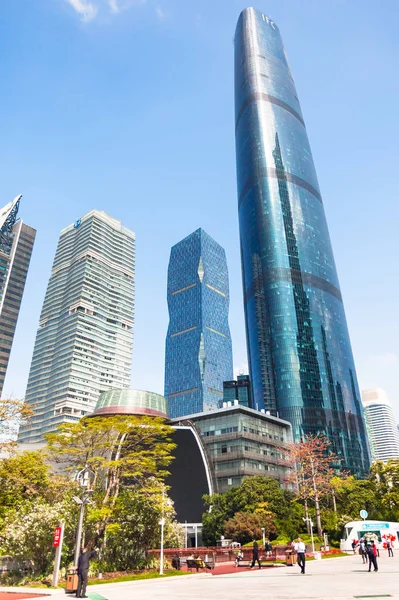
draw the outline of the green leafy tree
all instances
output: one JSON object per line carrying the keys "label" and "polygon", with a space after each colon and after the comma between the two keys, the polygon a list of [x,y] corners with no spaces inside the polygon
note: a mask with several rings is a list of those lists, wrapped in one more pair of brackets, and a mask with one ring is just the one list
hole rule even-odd
{"label": "green leafy tree", "polygon": [[40,575],[49,575],[53,567],[54,555],[54,549],[52,545],[54,530],[59,524],[61,520],[65,520],[64,547],[64,566],[71,559],[69,551],[73,547],[74,529],[73,524],[76,523],[77,517],[75,505],[70,497],[61,502],[51,503],[36,499],[8,511],[3,520],[0,535],[0,554],[11,555],[22,565],[27,567],[33,577]]}
{"label": "green leafy tree", "polygon": [[273,515],[273,521],[278,531],[291,531],[294,527],[291,521],[291,505],[294,497],[292,493],[282,489],[277,479],[259,475],[245,479],[241,485],[233,488],[224,494],[216,494],[204,497],[205,504],[208,509],[203,515],[203,537],[205,545],[215,545],[224,533],[224,524],[238,512],[247,513],[252,513],[266,505]]}
{"label": "green leafy tree", "polygon": [[87,466],[91,469],[93,476],[92,488],[94,492],[91,514],[95,522],[91,537],[87,542],[89,546],[103,544],[105,531],[112,522],[121,490],[145,485],[150,478],[161,481],[167,474],[167,467],[173,458],[172,453],[175,446],[170,439],[173,429],[160,418],[127,416],[85,418],[76,423],[67,423],[60,426],[57,432],[46,435],[51,460],[62,464],[73,473]]}
{"label": "green leafy tree", "polygon": [[375,490],[376,498],[378,498],[379,512],[382,518],[397,521],[399,518],[399,459],[390,459],[385,463],[378,461],[373,463],[370,470],[370,478]]}
{"label": "green leafy tree", "polygon": [[202,524],[203,528],[202,533],[203,537],[203,541],[206,546],[216,546],[218,540],[220,540],[222,535],[224,535],[224,523],[235,514],[232,509],[228,504],[227,494],[214,494],[212,495],[205,495],[203,498],[206,511],[202,517]]}
{"label": "green leafy tree", "polygon": [[9,554],[27,566],[33,576],[48,574],[54,557],[54,551],[52,544],[54,529],[62,518],[66,521],[66,527],[64,541],[64,565],[70,558],[73,547],[74,527],[77,521],[78,506],[73,502],[72,497],[77,492],[75,483],[68,478],[55,474],[42,452],[35,451],[12,455],[0,462],[0,553]]}
{"label": "green leafy tree", "polygon": [[[101,568],[105,570],[123,570],[140,568],[146,566],[148,549],[160,547],[160,519],[165,517],[165,547],[184,544],[184,533],[178,530],[172,503],[167,498],[165,486],[151,477],[143,486],[137,486],[132,489],[128,488],[122,489],[118,497],[112,516],[106,529],[106,539],[101,556]],[[89,507],[88,516],[88,525],[97,520],[96,509]]]}
{"label": "green leafy tree", "polygon": [[377,518],[381,515],[379,506],[381,506],[377,499],[375,484],[371,479],[361,480],[357,480],[353,476],[341,481],[341,485],[336,485],[337,516],[339,520],[343,515],[351,518],[348,520],[358,520],[360,516],[360,512],[363,508],[367,510],[371,519]]}
{"label": "green leafy tree", "polygon": [[46,461],[43,453],[39,451],[25,452],[8,457],[0,462],[0,516],[5,514],[9,509],[18,507],[35,500],[39,499],[50,502],[55,502],[63,498],[66,486],[71,487],[71,482],[65,478],[54,474]]}
{"label": "green leafy tree", "polygon": [[226,495],[228,505],[230,505],[234,513],[239,511],[248,512],[253,512],[261,504],[266,502],[270,510],[280,519],[288,518],[289,510],[289,502],[287,496],[277,480],[273,478],[261,476],[254,476],[244,480],[241,486],[229,490]]}

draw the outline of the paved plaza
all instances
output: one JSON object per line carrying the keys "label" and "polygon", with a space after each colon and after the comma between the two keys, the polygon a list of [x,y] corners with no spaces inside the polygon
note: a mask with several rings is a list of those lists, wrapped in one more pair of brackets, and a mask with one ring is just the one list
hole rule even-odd
{"label": "paved plaza", "polygon": [[[399,553],[392,559],[388,559],[384,554],[379,561],[379,571],[368,573],[368,569],[359,556],[330,559],[308,562],[306,575],[301,575],[297,566],[272,568],[240,572],[227,575],[213,576],[208,573],[171,578],[89,586],[88,595],[93,600],[236,600],[250,599],[275,600],[344,600],[358,598],[399,598]],[[52,591],[51,600],[66,600],[66,593]],[[13,600],[13,595],[7,595],[7,599]]]}

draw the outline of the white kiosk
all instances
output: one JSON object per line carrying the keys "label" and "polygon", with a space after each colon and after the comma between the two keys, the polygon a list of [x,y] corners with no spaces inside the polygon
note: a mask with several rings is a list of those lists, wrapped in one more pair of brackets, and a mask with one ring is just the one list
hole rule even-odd
{"label": "white kiosk", "polygon": [[377,544],[378,548],[383,548],[383,545],[389,535],[394,536],[395,540],[393,543],[394,545],[399,543],[399,523],[395,522],[379,521],[364,520],[360,521],[353,521],[346,524],[344,528],[344,537],[341,539],[340,548],[342,552],[353,552],[352,545],[353,541],[359,541],[362,537],[368,541],[372,540]]}

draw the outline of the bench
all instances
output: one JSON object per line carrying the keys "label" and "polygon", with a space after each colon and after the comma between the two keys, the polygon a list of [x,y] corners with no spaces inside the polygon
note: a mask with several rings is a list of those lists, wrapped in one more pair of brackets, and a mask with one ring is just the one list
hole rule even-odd
{"label": "bench", "polygon": [[202,561],[204,565],[205,566],[200,566],[196,560],[194,559],[186,559],[186,563],[187,569],[188,570],[192,571],[194,568],[198,572],[200,568],[203,571],[207,569],[211,570],[212,569],[214,568],[214,562],[212,561]]}

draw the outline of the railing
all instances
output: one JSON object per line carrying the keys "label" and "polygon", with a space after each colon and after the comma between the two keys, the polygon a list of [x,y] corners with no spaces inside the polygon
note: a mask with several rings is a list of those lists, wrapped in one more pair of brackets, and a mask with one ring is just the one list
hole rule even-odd
{"label": "railing", "polygon": [[[219,546],[215,547],[203,547],[191,548],[182,548],[164,549],[164,555],[170,562],[173,557],[177,555],[182,558],[184,558],[194,553],[199,555],[203,558],[207,555],[215,555],[215,563],[219,563],[234,562],[239,549],[237,548],[234,549],[229,547],[224,548]],[[262,561],[267,561],[274,562],[278,560],[285,560],[287,550],[293,548],[290,546],[282,545],[280,546],[274,546],[271,552],[266,554],[260,546],[259,551],[259,556]],[[246,561],[252,560],[252,546],[247,547],[241,547],[240,549],[244,556],[243,560]],[[154,549],[149,551],[149,555],[156,557],[160,554],[160,549]]]}

